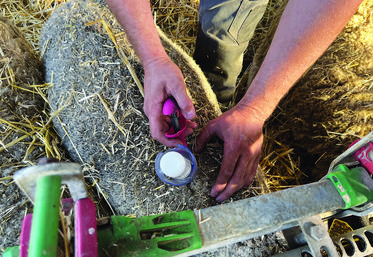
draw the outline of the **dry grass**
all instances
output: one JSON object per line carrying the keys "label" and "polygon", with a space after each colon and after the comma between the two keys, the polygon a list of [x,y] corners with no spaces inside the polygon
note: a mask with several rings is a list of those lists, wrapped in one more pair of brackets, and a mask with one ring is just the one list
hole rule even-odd
{"label": "dry grass", "polygon": [[[0,118],[0,122],[4,125],[4,123],[7,127],[4,133],[1,134],[6,134],[1,141],[2,147],[0,147],[0,152],[5,151],[9,148],[27,139],[31,139],[31,143],[28,143],[28,150],[27,150],[23,160],[27,162],[28,156],[32,150],[34,145],[41,144],[44,146],[46,156],[61,159],[61,155],[62,156],[60,147],[58,144],[59,141],[58,138],[52,129],[52,117],[48,117],[46,121],[39,114],[31,119],[26,119],[18,121],[8,121]],[[29,85],[30,89],[25,89],[11,84],[11,86],[19,90],[23,90],[37,94],[45,97],[44,91],[46,85]],[[6,144],[3,143],[3,140],[7,137],[6,135],[12,133],[18,133],[23,136],[18,137],[12,141]]]}
{"label": "dry grass", "polygon": [[[165,33],[168,37],[179,45],[185,51],[190,55],[194,53],[195,39],[197,34],[198,20],[198,0],[169,1],[162,0],[152,0],[151,2],[153,9],[154,19],[156,23]],[[22,31],[32,46],[35,52],[39,53],[39,37],[42,26],[53,10],[68,0],[55,1],[45,0],[34,0],[28,1],[10,0],[0,2],[1,15],[13,21]],[[275,190],[284,188],[299,184],[299,177],[303,175],[299,168],[299,160],[293,159],[292,154],[293,149],[289,149],[277,140],[278,136],[274,135],[266,134],[267,138],[270,143],[265,145],[263,151],[264,155],[261,162],[261,166],[270,171],[270,175],[267,171],[267,179],[271,190]],[[33,121],[27,120],[15,123],[0,121],[8,126],[7,133],[18,132],[24,134],[8,144],[2,144],[1,140],[0,152],[11,146],[24,141],[28,138],[32,139],[30,144],[30,151],[34,144],[44,145],[46,155],[49,156],[59,158],[63,155],[58,144],[58,139],[51,128],[51,117],[48,116],[48,109],[43,111],[44,115],[43,119],[36,117]],[[271,0],[268,5],[267,10],[262,21],[257,28],[246,55],[246,61],[250,62],[255,54],[261,42],[269,30],[269,26],[273,19],[275,11],[283,4],[283,0]],[[41,95],[45,100],[45,90],[49,85],[31,85],[26,87],[18,88],[20,90],[26,90]],[[11,69],[0,71],[5,74],[4,78],[14,87],[17,87],[15,81],[16,79]],[[248,77],[248,68],[242,77],[242,87]],[[276,170],[276,166],[283,167]],[[27,160],[27,153],[24,159]],[[362,17],[356,17],[357,20]],[[352,67],[357,64],[351,64]],[[6,134],[1,137],[6,137]]]}
{"label": "dry grass", "polygon": [[[32,150],[34,145],[43,145],[46,157],[62,158],[62,151],[58,144],[59,140],[53,131],[52,126],[52,117],[49,116],[49,112],[46,108],[39,113],[35,113],[35,117],[17,117],[16,121],[11,121],[0,119],[0,122],[7,127],[1,134],[0,145],[0,153],[13,145],[26,141],[29,146],[24,159],[27,163],[27,157]],[[21,31],[31,45],[34,51],[38,53],[38,47],[40,32],[43,24],[50,14],[58,5],[65,1],[28,1],[10,0],[0,2],[1,15],[14,23]],[[41,96],[46,101],[45,93],[49,84],[34,85],[24,84],[16,75],[13,69],[5,63],[1,68],[0,73],[2,82],[11,87],[15,90],[22,91]],[[3,143],[9,133],[19,133],[20,136],[6,144]]]}
{"label": "dry grass", "polygon": [[6,1],[1,1],[0,4],[1,15],[5,17],[14,22],[15,25],[23,32],[27,39],[32,45],[35,51],[38,52],[39,51],[38,46],[40,34],[41,29],[44,22],[49,16],[53,11],[53,10],[68,0],[53,1],[49,0],[35,0],[31,1],[13,0],[8,0]]}
{"label": "dry grass", "polygon": [[[198,24],[198,10],[199,0],[193,0],[171,1],[151,0],[155,22],[163,30],[168,37],[179,45],[186,52],[190,55],[193,55]],[[22,31],[32,46],[35,52],[39,54],[39,37],[42,26],[44,22],[55,9],[68,0],[56,1],[39,0],[31,1],[23,1],[12,0],[5,2],[4,0],[0,5],[3,16],[13,21]],[[41,144],[45,146],[45,151],[47,156],[55,157],[61,159],[63,154],[58,144],[59,140],[51,128],[51,120],[53,117],[48,116],[49,111],[46,104],[46,110],[43,111],[45,121],[41,121],[37,124],[28,122],[23,122],[20,124],[9,124],[10,131],[18,131],[25,134],[14,141],[1,148],[2,149],[23,141],[28,137],[32,137],[32,144]],[[299,175],[297,161],[291,159],[289,153],[291,149],[274,147],[275,150],[264,149],[263,153],[267,153],[261,164],[264,167],[274,167],[279,163],[286,163],[289,169],[286,172],[278,170],[271,174],[268,174],[269,188],[275,190],[294,185]],[[282,4],[282,0],[271,0],[263,19],[258,28],[246,55],[246,59],[252,58],[255,53],[260,41],[267,32],[275,10]],[[35,85],[22,90],[29,90],[40,95],[45,99],[45,90],[49,85]],[[16,78],[8,71],[7,79],[15,80]],[[111,35],[114,42],[116,41],[115,36]],[[138,86],[141,85],[135,77]],[[59,112],[53,112],[55,116]],[[120,54],[123,60],[123,54]],[[279,144],[277,141],[273,144]]]}
{"label": "dry grass", "polygon": [[[28,157],[36,147],[43,147],[43,152],[39,157],[44,156],[56,158],[60,160],[65,160],[64,152],[60,145],[60,141],[53,128],[52,119],[59,116],[58,115],[61,110],[53,110],[50,105],[46,96],[46,92],[50,84],[33,85],[22,83],[9,65],[4,65],[0,71],[0,77],[10,87],[19,92],[26,92],[39,97],[44,100],[44,109],[30,117],[23,117],[19,115],[13,120],[0,119],[0,123],[5,129],[0,132],[0,154],[9,148],[20,144],[27,145],[27,149],[22,161],[18,163],[8,163],[4,165],[10,165],[20,168],[24,166],[35,165],[36,159],[29,159]],[[176,42],[184,51],[190,55],[194,52],[195,38],[197,34],[198,18],[198,1],[193,0],[171,1],[163,1],[152,1],[154,18],[157,24],[172,41]],[[48,18],[53,11],[68,0],[57,1],[43,0],[32,0],[28,1],[18,0],[0,1],[1,15],[13,22],[23,33],[31,45],[35,53],[39,56],[39,38],[43,24]],[[98,209],[98,217],[110,215],[109,207],[104,194],[97,187],[95,178],[91,175],[87,182],[88,189],[94,189],[98,191],[99,197],[92,196],[96,202]],[[107,32],[117,47],[119,55],[130,71],[132,70],[126,56],[118,46],[116,36],[112,34],[110,28],[104,23]],[[269,6],[266,21],[258,31],[265,31],[264,27],[268,23],[272,10],[275,6],[273,3],[278,0],[273,0]],[[68,238],[68,233],[63,223],[62,237],[65,239],[65,248],[68,249],[66,238]],[[136,76],[135,72],[131,72],[133,78],[140,90],[143,91],[141,84]],[[0,183],[7,185],[10,177],[1,177]],[[262,188],[254,188],[253,190],[261,194]],[[105,101],[98,95],[103,105],[105,105]],[[0,214],[2,216],[9,212],[10,209]],[[10,135],[15,137],[9,142]],[[110,109],[106,107],[110,118]],[[84,170],[90,171],[90,168],[84,167]],[[9,222],[10,216],[3,222]],[[249,191],[242,194],[249,195]],[[0,165],[0,170],[5,167]],[[2,53],[0,48],[0,60]],[[112,122],[116,123],[114,117]],[[162,193],[159,197],[163,197]]]}
{"label": "dry grass", "polygon": [[[5,129],[0,132],[0,154],[9,148],[18,144],[28,145],[22,162],[14,163],[0,164],[0,170],[6,166],[13,165],[19,167],[36,164],[27,158],[35,148],[42,146],[44,155],[64,160],[64,153],[61,147],[59,139],[53,129],[52,119],[62,110],[54,110],[50,113],[50,105],[46,97],[47,84],[36,85],[20,84],[14,71],[9,65],[3,65],[0,71],[0,78],[15,90],[28,92],[41,97],[45,102],[45,109],[28,118],[19,116],[13,120],[0,119],[0,123]],[[300,169],[300,160],[295,157],[294,149],[283,143],[284,135],[288,132],[285,125],[275,132],[265,127],[266,142],[263,146],[261,164],[266,177],[261,180],[268,188],[267,192],[289,188],[301,184],[307,176]],[[188,54],[193,55],[198,24],[198,0],[184,0],[178,1],[152,0],[154,19],[156,23],[168,37],[182,48]],[[33,0],[28,1],[14,0],[0,2],[1,15],[14,22],[20,28],[35,52],[39,54],[39,38],[43,23],[56,8],[67,1]],[[274,20],[276,11],[286,0],[270,0],[265,14],[257,29],[245,56],[246,63],[251,63],[261,43],[270,30],[270,24]],[[117,39],[108,25],[103,23],[105,29],[116,46],[119,55],[130,71],[134,80],[141,92],[143,91],[141,83],[129,63],[126,55],[118,46]],[[98,217],[105,216],[109,213],[106,198],[97,187],[95,178],[91,176],[87,185],[89,189],[95,188],[101,197],[95,198],[98,208]],[[356,58],[349,63],[343,65],[349,69],[360,69],[359,62],[362,58],[356,50]],[[117,122],[101,96],[97,95],[107,111],[109,116],[120,131],[124,134],[126,133]],[[241,78],[240,87],[244,88],[249,75],[250,67],[249,65]],[[373,84],[371,74],[367,74],[362,83],[371,90]],[[350,25],[363,23],[364,15],[354,16],[355,21],[351,21]],[[361,35],[362,40],[371,41],[372,34],[365,33]],[[279,109],[273,119],[287,115],[285,111]],[[7,186],[11,177],[1,177],[0,183]],[[258,194],[262,193],[264,188],[251,188]],[[11,209],[0,212],[0,216],[5,216]],[[330,137],[340,136],[330,131]],[[10,141],[6,141],[12,135],[17,135]],[[251,192],[245,191],[241,194],[247,195]],[[2,52],[0,48],[0,61],[2,58]],[[162,186],[153,190],[158,191]],[[89,171],[91,169],[86,167],[84,169]],[[6,222],[11,218],[7,218],[4,222]],[[62,234],[66,237],[66,231]],[[159,197],[165,195],[160,193]],[[147,149],[143,148],[142,153]]]}
{"label": "dry grass", "polygon": [[195,41],[197,33],[198,25],[198,12],[199,0],[184,0],[178,1],[156,0],[151,0],[153,11],[154,19],[156,23],[165,33],[171,40],[181,47],[184,51],[190,55],[192,55],[194,51],[195,45]]}

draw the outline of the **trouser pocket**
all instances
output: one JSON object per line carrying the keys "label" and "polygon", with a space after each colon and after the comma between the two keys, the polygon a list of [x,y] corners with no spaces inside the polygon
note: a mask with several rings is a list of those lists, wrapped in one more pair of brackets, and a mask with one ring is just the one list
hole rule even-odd
{"label": "trouser pocket", "polygon": [[201,0],[200,5],[200,21],[199,28],[194,56],[195,60],[200,66],[210,83],[220,103],[225,103],[229,102],[234,94],[236,86],[237,78],[242,69],[243,53],[247,47],[248,43],[252,36],[257,25],[264,13],[268,0],[260,0],[256,1],[250,0]]}
{"label": "trouser pocket", "polygon": [[245,44],[247,45],[253,34],[258,23],[264,14],[268,1],[269,0],[259,0],[255,1],[251,0],[201,0],[199,10],[199,20],[203,33],[214,40],[219,44],[230,46]]}

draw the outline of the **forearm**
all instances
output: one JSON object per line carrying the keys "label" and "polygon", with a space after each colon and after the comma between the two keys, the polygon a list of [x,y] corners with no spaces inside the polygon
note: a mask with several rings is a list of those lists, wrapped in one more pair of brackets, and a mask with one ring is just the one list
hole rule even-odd
{"label": "forearm", "polygon": [[290,0],[283,14],[266,57],[261,67],[244,97],[238,105],[256,109],[260,112],[263,119],[268,118],[276,107],[280,100],[303,74],[322,54],[334,40],[352,16],[362,1],[358,0],[351,1],[337,0]]}
{"label": "forearm", "polygon": [[149,0],[106,0],[110,8],[128,35],[130,41],[134,48],[136,53],[144,67],[146,69],[147,64],[160,57],[168,57],[161,43],[154,23]]}

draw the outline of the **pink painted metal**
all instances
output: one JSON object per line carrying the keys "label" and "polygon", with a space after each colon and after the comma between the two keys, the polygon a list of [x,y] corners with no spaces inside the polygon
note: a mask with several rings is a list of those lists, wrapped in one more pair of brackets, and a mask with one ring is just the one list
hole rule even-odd
{"label": "pink painted metal", "polygon": [[20,238],[20,257],[26,257],[28,256],[28,252],[30,239],[31,230],[32,220],[32,214],[28,214],[24,219],[22,224],[22,228]]}
{"label": "pink painted metal", "polygon": [[75,204],[75,257],[97,257],[98,255],[97,230],[96,219],[96,214],[95,205],[90,198],[79,199]]}
{"label": "pink painted metal", "polygon": [[[353,154],[354,158],[360,162],[362,166],[366,168],[372,175],[373,173],[373,142],[369,142],[368,144],[360,148],[355,152]],[[351,146],[357,142],[356,140]]]}

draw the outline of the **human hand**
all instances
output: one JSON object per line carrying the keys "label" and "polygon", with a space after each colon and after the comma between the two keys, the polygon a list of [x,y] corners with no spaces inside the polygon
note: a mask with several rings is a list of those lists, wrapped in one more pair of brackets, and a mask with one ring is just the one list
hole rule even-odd
{"label": "human hand", "polygon": [[235,192],[245,186],[249,186],[252,182],[256,174],[257,167],[259,162],[260,154],[263,141],[263,135],[262,130],[265,119],[262,118],[258,111],[249,108],[241,107],[237,106],[221,115],[217,118],[209,122],[206,127],[201,133],[197,139],[197,144],[195,150],[197,153],[201,151],[205,145],[211,138],[216,136],[224,141],[224,156],[216,182],[211,191],[211,196],[216,198],[216,202],[221,202],[227,199]]}
{"label": "human hand", "polygon": [[194,107],[190,98],[187,94],[183,76],[179,68],[167,57],[161,57],[144,63],[145,77],[145,91],[144,110],[149,120],[151,134],[154,139],[169,147],[175,147],[183,142],[176,138],[170,139],[165,136],[165,134],[170,128],[171,124],[171,120],[168,116],[164,116],[162,112],[163,104],[167,98],[172,97],[175,99],[184,117],[188,120],[185,132],[185,136],[192,134],[197,125],[196,123],[191,121],[195,116],[195,112]]}

